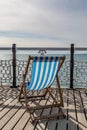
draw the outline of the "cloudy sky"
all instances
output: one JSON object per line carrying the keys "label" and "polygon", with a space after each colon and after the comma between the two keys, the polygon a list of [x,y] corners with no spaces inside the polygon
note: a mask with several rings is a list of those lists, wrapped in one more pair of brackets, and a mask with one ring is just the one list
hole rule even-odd
{"label": "cloudy sky", "polygon": [[71,43],[75,43],[76,46],[86,46],[87,48],[87,0],[0,0],[0,47],[5,46],[11,46],[12,42],[17,44],[17,46],[27,47],[66,47],[70,46]]}

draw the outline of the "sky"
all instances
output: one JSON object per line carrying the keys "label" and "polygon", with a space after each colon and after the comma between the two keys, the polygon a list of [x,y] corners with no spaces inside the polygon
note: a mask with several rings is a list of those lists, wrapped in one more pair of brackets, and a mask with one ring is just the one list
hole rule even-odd
{"label": "sky", "polygon": [[14,43],[19,47],[69,47],[71,43],[73,43],[78,47],[87,47],[87,0],[0,0],[0,47],[10,47]]}

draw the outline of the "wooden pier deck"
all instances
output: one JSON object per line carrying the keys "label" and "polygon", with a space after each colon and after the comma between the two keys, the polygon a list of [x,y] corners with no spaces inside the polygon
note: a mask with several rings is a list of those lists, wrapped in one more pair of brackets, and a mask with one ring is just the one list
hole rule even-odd
{"label": "wooden pier deck", "polygon": [[[66,115],[66,117],[65,119],[57,120],[51,120],[39,122],[37,122],[33,124],[30,122],[30,118],[29,113],[27,113],[24,105],[18,102],[18,96],[19,90],[18,88],[14,89],[16,88],[5,87],[1,86],[0,89],[0,130],[87,130],[87,122],[86,118],[87,114],[87,96],[84,90],[75,90],[63,89],[63,94],[64,106],[63,110]],[[57,109],[57,108],[51,108],[48,110],[44,110],[40,111],[40,114],[46,113],[50,113],[50,114],[58,110]],[[46,102],[47,104],[47,101]]]}

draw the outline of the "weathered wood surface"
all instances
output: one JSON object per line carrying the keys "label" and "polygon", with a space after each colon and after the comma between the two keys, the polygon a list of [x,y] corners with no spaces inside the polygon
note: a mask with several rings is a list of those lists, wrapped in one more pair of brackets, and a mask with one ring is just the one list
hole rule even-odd
{"label": "weathered wood surface", "polygon": [[[85,90],[73,90],[63,89],[63,94],[64,106],[63,110],[66,115],[66,117],[65,119],[57,120],[58,119],[52,120],[48,120],[39,122],[37,121],[36,123],[32,124],[30,121],[30,117],[29,113],[27,113],[24,105],[18,102],[18,97],[17,97],[19,92],[18,88],[2,87],[1,85],[0,90],[0,130],[87,130],[87,123],[86,119],[87,113],[87,95],[85,94]],[[59,110],[56,108],[48,108],[50,109],[40,110],[35,112],[35,114],[42,115],[50,113],[50,114],[55,113]],[[35,104],[36,104],[39,102],[41,102],[41,104],[49,104],[50,100],[51,101],[53,100],[49,98],[51,97],[48,97],[47,100],[43,101],[36,101]],[[32,100],[31,103],[32,105]],[[55,93],[55,90],[54,91]]]}

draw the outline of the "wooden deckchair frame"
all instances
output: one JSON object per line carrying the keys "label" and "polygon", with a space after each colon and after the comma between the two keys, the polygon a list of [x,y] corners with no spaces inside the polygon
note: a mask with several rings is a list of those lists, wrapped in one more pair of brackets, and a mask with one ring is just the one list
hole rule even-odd
{"label": "wooden deckchair frame", "polygon": [[[59,79],[57,74],[56,77],[56,78],[58,89],[60,100],[60,102],[58,102],[52,94],[50,90],[50,86],[51,87],[50,85],[48,88],[47,87],[45,93],[43,95],[29,96],[28,97],[26,89],[24,85],[25,83],[26,77],[28,70],[29,65],[31,60],[33,60],[33,57],[29,56],[28,59],[25,70],[25,73],[23,75],[23,81],[20,85],[21,89],[20,88],[19,99],[18,100],[20,101],[22,93],[24,96],[26,106],[26,110],[30,113],[31,120],[33,121],[40,120],[48,118],[50,119],[55,118],[61,117],[59,116],[65,117],[65,116],[61,108],[62,106],[63,108],[63,101],[62,94],[60,86],[60,84]],[[33,98],[37,99],[38,97],[43,98],[44,97],[45,98],[47,94],[48,92],[52,98],[54,102],[53,104],[49,105],[44,105],[46,106],[42,105],[43,106],[30,107],[28,104],[28,98]],[[33,112],[33,110],[35,110],[50,108],[51,107],[58,107],[59,109],[59,110],[58,114],[55,114],[43,116],[34,117]],[[59,60],[60,64],[58,68],[58,73],[61,67],[64,62],[65,58],[65,56],[61,57],[59,57]]]}

